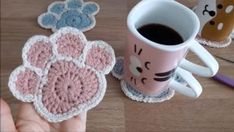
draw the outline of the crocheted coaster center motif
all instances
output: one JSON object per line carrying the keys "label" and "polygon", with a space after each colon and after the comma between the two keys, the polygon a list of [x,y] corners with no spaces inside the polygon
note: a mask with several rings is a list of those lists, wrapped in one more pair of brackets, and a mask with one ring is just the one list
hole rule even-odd
{"label": "crocheted coaster center motif", "polygon": [[92,98],[96,93],[98,89],[98,78],[95,73],[95,72],[87,68],[80,68],[76,66],[73,62],[59,61],[58,61],[51,65],[51,66],[48,73],[48,81],[47,85],[44,86],[42,92],[42,103],[44,104],[48,111],[54,114],[62,114],[69,111],[71,108],[78,105],[86,102]]}
{"label": "crocheted coaster center motif", "polygon": [[112,47],[103,41],[87,41],[83,33],[75,28],[67,27],[66,28],[62,28],[49,37],[38,35],[31,37],[26,43],[23,49],[23,64],[15,69],[11,74],[9,80],[9,86],[10,90],[16,98],[24,102],[33,102],[36,110],[46,119],[51,122],[59,122],[70,118],[94,107],[101,101],[105,93],[106,87],[106,83],[105,74],[109,74],[115,63],[115,56]]}

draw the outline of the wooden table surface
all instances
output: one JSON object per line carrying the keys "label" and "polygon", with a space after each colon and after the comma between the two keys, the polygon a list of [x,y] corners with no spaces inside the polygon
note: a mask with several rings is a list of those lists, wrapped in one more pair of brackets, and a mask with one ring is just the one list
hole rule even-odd
{"label": "wooden table surface", "polygon": [[[196,77],[200,82],[204,89],[202,95],[196,100],[177,94],[170,100],[162,103],[152,104],[139,103],[131,100],[124,95],[121,91],[119,81],[118,81],[110,75],[108,75],[108,86],[106,94],[102,102],[95,108],[88,112],[87,132],[143,132],[170,132],[174,131],[183,132],[234,132],[234,90],[211,79],[206,78]],[[21,50],[26,40],[33,35],[39,34],[50,35],[51,31],[40,28],[37,23],[37,16],[46,11],[47,6],[55,0],[2,0],[1,3],[1,97],[7,101],[11,107],[15,118],[19,102],[11,94],[8,89],[7,83],[10,72],[16,67],[22,63],[21,54]],[[123,55],[123,54],[126,43],[126,18],[129,11],[137,2],[137,0],[93,0],[100,4],[101,9],[96,18],[97,22],[96,27],[92,30],[85,33],[85,34],[89,40],[93,40],[100,39],[105,41],[112,45],[116,52],[116,56]],[[234,60],[234,42],[229,47],[220,49],[206,47],[212,54],[217,55]],[[220,72],[234,78],[234,65],[223,60],[217,59],[220,65]],[[181,0],[179,1],[190,7],[195,4],[195,0],[185,1],[187,0]],[[189,54],[188,58],[196,63],[200,62],[193,54]]]}

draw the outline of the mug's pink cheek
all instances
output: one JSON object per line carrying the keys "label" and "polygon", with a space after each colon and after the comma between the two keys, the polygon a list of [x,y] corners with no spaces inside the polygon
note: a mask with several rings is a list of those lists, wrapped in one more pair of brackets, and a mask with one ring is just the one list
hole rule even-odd
{"label": "mug's pink cheek", "polygon": [[93,97],[96,93],[99,87],[99,84],[98,79],[95,73],[89,69],[85,68],[78,68],[74,63],[70,62],[62,61],[58,61],[52,65],[50,71],[49,69],[48,78],[48,84],[43,87],[43,94],[42,101],[48,111],[54,114],[62,114],[69,111],[74,107],[75,107],[92,99]]}
{"label": "mug's pink cheek", "polygon": [[17,77],[17,81],[15,82],[16,86],[16,90],[20,92],[21,94],[25,95],[30,94],[34,94],[36,91],[38,86],[37,86],[39,81],[38,77],[34,72],[27,70],[24,72],[19,73],[19,75]]}

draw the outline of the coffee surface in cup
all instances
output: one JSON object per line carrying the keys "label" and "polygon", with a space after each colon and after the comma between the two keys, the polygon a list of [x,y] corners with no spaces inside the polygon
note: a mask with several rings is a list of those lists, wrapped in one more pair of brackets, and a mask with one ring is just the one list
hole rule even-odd
{"label": "coffee surface in cup", "polygon": [[167,26],[160,24],[155,24],[154,23],[150,24],[144,25],[137,29],[140,34],[146,38],[154,42],[164,45],[176,45],[184,42],[183,41],[183,40],[179,33],[178,33],[173,29]]}

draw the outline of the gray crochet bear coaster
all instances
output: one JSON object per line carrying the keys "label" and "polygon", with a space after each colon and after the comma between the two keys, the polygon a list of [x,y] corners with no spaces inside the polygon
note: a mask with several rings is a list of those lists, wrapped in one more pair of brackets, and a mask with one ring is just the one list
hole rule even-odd
{"label": "gray crochet bear coaster", "polygon": [[[112,71],[112,75],[121,81],[121,88],[125,95],[133,100],[146,103],[157,103],[165,101],[171,99],[174,95],[175,91],[172,89],[168,89],[161,94],[156,96],[149,96],[145,95],[131,86],[126,82],[123,80],[124,66],[124,58],[120,56],[116,58],[116,63]],[[180,77],[176,75],[173,77],[177,79],[176,80],[186,85],[186,82]]]}
{"label": "gray crochet bear coaster", "polygon": [[56,1],[49,5],[47,12],[46,12],[42,14],[38,17],[38,22],[41,27],[46,29],[50,29],[54,32],[60,29],[60,28],[68,26],[76,28],[83,32],[90,30],[95,26],[96,22],[95,18],[94,16],[98,13],[100,9],[98,4],[94,2],[83,2],[83,0],[67,0],[63,1]]}

